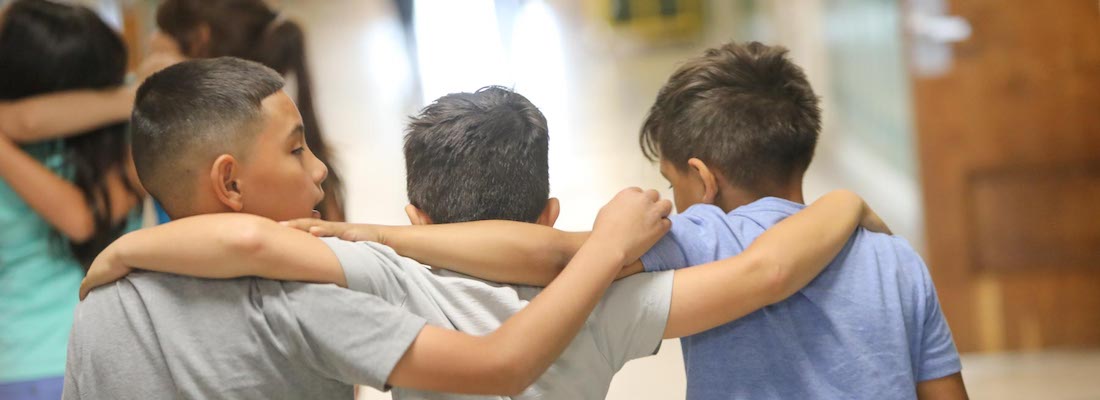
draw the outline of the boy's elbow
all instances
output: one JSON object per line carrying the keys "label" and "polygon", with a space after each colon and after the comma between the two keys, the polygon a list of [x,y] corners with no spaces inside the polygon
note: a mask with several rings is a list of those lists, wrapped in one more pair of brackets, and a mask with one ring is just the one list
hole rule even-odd
{"label": "boy's elbow", "polygon": [[530,358],[520,354],[501,354],[496,357],[489,357],[491,365],[487,375],[497,378],[491,380],[493,387],[487,389],[497,395],[512,396],[519,395],[535,382],[541,373],[531,361]]}
{"label": "boy's elbow", "polygon": [[766,295],[769,304],[777,303],[786,299],[797,291],[797,285],[794,281],[794,277],[789,268],[786,268],[782,261],[773,257],[760,257],[757,261],[760,265],[758,266],[764,275],[763,281],[765,286],[764,294]]}
{"label": "boy's elbow", "polygon": [[233,254],[256,255],[265,251],[269,245],[267,239],[267,233],[271,227],[266,224],[267,221],[260,218],[247,218],[240,221],[236,221],[232,227],[223,231],[228,235],[222,239],[229,251]]}
{"label": "boy's elbow", "polygon": [[503,366],[499,371],[500,376],[504,378],[500,388],[501,395],[510,396],[517,396],[521,394],[536,381],[539,375],[533,371],[531,367],[525,366],[521,366],[523,362]]}

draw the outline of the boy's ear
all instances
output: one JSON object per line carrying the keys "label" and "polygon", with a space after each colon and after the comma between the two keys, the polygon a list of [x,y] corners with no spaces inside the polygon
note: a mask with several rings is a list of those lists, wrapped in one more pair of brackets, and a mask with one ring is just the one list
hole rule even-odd
{"label": "boy's ear", "polygon": [[560,203],[558,199],[552,197],[547,200],[546,205],[539,217],[536,223],[544,226],[553,227],[560,214]]}
{"label": "boy's ear", "polygon": [[703,186],[703,195],[699,202],[706,204],[714,204],[719,194],[718,178],[715,174],[704,162],[697,158],[692,158],[688,160],[689,167],[696,172]]}
{"label": "boy's ear", "polygon": [[431,218],[424,212],[412,204],[407,204],[405,210],[411,225],[429,225],[433,224]]}
{"label": "boy's ear", "polygon": [[243,207],[243,196],[238,178],[239,168],[239,164],[232,155],[227,154],[223,154],[214,161],[210,171],[210,182],[215,195],[222,204],[235,212],[239,212]]}

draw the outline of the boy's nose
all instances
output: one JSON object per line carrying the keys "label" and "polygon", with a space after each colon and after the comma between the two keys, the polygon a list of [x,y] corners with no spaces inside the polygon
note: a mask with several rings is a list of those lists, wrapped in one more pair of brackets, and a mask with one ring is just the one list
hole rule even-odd
{"label": "boy's nose", "polygon": [[314,180],[317,184],[321,184],[327,177],[329,170],[325,164],[319,160],[316,160],[318,168],[315,168],[313,176]]}
{"label": "boy's nose", "polygon": [[317,181],[317,185],[321,185],[324,180],[329,177],[329,167],[323,163],[321,163],[319,159],[317,163],[322,167],[316,169],[318,170],[313,174],[313,181]]}

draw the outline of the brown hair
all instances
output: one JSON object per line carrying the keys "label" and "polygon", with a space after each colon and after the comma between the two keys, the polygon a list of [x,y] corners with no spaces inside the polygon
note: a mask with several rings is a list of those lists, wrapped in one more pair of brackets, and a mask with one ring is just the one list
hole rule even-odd
{"label": "brown hair", "polygon": [[732,42],[720,47],[706,50],[702,56],[688,61],[678,69],[660,91],[642,127],[640,141],[643,152],[650,160],[663,159],[682,169],[690,158],[698,158],[721,173],[729,183],[745,189],[766,192],[804,173],[812,159],[821,124],[821,112],[815,95],[802,69],[789,60],[785,48],[753,42],[742,45]]}
{"label": "brown hair", "polygon": [[[297,84],[297,97],[294,101],[302,114],[307,145],[316,156],[329,167],[329,176],[322,185],[326,193],[326,199],[319,207],[323,216],[330,220],[344,220],[342,180],[333,165],[330,151],[325,142],[313,104],[311,75],[307,64],[304,32],[297,23],[285,19],[262,0],[167,0],[157,9],[157,23],[159,28],[178,42],[185,54],[202,57],[232,56],[261,63],[284,75],[293,74]],[[209,28],[210,36],[206,48],[197,48],[196,40],[198,29],[204,25]]]}

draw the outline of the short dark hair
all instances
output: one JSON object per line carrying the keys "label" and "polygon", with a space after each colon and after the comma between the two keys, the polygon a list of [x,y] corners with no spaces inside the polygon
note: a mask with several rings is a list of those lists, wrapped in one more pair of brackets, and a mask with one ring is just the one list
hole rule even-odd
{"label": "short dark hair", "polygon": [[488,86],[471,93],[454,93],[439,98],[411,120],[406,132],[404,149],[407,175],[407,192],[410,203],[423,211],[437,224],[492,219],[535,222],[545,207],[549,194],[548,149],[548,131],[545,117],[527,98],[511,90],[497,86]]}
{"label": "short dark hair", "polygon": [[[184,54],[202,58],[232,56],[262,63],[285,76],[294,75],[296,92],[294,101],[300,112],[305,130],[305,141],[312,153],[327,166],[329,172],[322,184],[326,199],[318,205],[319,211],[329,219],[344,220],[344,187],[331,150],[327,144],[314,104],[312,75],[308,64],[305,32],[299,24],[271,7],[268,0],[161,0],[156,13],[157,28],[177,41]],[[208,35],[207,40],[200,42],[195,41],[204,29]]]}
{"label": "short dark hair", "polygon": [[742,45],[732,42],[720,47],[706,50],[703,56],[688,61],[673,73],[658,95],[641,129],[640,142],[644,154],[651,160],[663,158],[682,170],[690,158],[698,158],[721,173],[730,183],[743,188],[764,192],[805,172],[811,162],[821,125],[821,113],[818,101],[802,69],[789,60],[785,48],[753,42]]}
{"label": "short dark hair", "polygon": [[279,91],[285,85],[282,77],[273,70],[258,63],[229,57],[182,62],[154,74],[144,81],[138,90],[132,117],[133,157],[137,172],[144,187],[174,217],[187,208],[193,189],[190,185],[196,171],[201,171],[220,154],[232,154],[239,158],[245,157],[261,127],[263,99]]}

